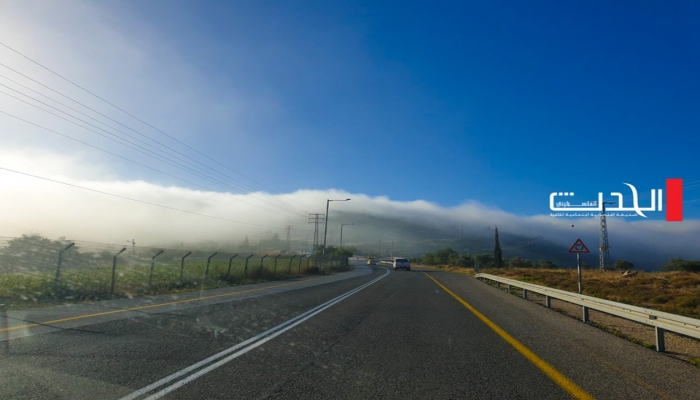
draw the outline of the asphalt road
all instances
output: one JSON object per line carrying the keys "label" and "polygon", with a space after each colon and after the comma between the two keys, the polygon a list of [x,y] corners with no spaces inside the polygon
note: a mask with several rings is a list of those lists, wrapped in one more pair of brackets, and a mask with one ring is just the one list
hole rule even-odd
{"label": "asphalt road", "polygon": [[[45,327],[34,312],[32,321],[13,321],[9,355],[0,356],[0,399],[99,399],[148,398],[189,399],[328,398],[543,399],[589,398],[612,399],[700,399],[700,371],[691,365],[623,340],[595,328],[462,275],[431,271],[395,271],[360,266],[358,271],[305,283],[250,285],[224,296],[173,304],[165,299],[152,300],[148,309],[55,322]],[[134,308],[126,303],[110,305],[114,308]],[[136,307],[144,301],[134,298]]]}

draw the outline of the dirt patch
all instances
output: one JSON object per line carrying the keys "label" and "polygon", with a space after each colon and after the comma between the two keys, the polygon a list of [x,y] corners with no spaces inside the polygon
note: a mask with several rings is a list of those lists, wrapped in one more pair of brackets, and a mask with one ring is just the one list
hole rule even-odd
{"label": "dirt patch", "polygon": [[[655,331],[653,327],[635,322],[594,310],[589,310],[589,321],[592,325],[623,338],[651,349],[655,349]],[[698,340],[669,332],[665,332],[665,338],[666,354],[690,362],[695,365],[696,360],[700,359],[700,340]],[[553,310],[563,313],[573,318],[582,320],[583,307],[552,298],[551,305]],[[545,297],[528,291],[528,300],[536,303],[545,306]],[[513,288],[510,293],[521,297],[522,293],[519,289]],[[502,285],[501,290],[507,290],[506,286]]]}

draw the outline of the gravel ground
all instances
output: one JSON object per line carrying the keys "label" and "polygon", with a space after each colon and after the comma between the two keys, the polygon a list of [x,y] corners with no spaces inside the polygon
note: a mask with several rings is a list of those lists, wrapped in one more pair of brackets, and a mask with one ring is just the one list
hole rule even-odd
{"label": "gravel ground", "polygon": [[[610,332],[629,339],[633,341],[639,341],[649,347],[655,343],[654,328],[652,327],[594,310],[589,310],[589,319],[593,325]],[[666,354],[687,361],[694,358],[700,358],[700,340],[698,340],[669,332],[666,332],[665,338],[666,344]],[[552,309],[563,313],[577,319],[581,318],[581,307],[573,304],[554,299],[552,301]],[[528,300],[544,306],[544,296],[529,292],[528,295]],[[521,295],[519,289],[513,289],[512,293],[519,296]]]}

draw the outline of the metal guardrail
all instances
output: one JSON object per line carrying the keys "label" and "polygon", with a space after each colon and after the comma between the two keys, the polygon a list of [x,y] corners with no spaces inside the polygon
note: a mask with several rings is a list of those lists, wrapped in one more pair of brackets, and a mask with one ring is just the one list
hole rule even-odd
{"label": "metal guardrail", "polygon": [[545,296],[545,306],[551,309],[551,298],[582,306],[582,321],[589,322],[589,309],[595,310],[654,327],[656,340],[656,351],[665,352],[664,331],[670,331],[700,340],[700,319],[696,319],[612,301],[533,284],[488,274],[479,273],[474,276],[480,280],[485,280],[508,285],[508,288],[515,287],[522,289],[524,298],[527,298],[528,291]]}

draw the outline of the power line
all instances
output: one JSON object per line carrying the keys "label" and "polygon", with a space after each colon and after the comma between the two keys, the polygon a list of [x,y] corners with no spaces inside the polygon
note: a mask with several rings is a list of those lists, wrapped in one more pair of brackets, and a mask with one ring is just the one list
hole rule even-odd
{"label": "power line", "polygon": [[[177,164],[181,167],[204,178],[224,186],[227,186],[241,193],[245,193],[244,191],[222,182],[208,176],[206,171],[202,172],[194,171],[190,167],[186,167],[180,163],[160,154],[157,154],[152,151],[119,136],[102,128],[88,122],[56,108],[48,104],[34,98],[0,83],[0,86],[3,86],[37,102],[69,116],[88,125],[100,130],[111,136],[140,148],[153,155],[145,154],[149,156],[153,156],[166,159],[172,164],[173,163]],[[79,124],[74,121],[65,118],[52,112],[2,91],[0,91],[3,94],[47,113],[61,119],[104,137],[104,135],[91,129]],[[170,155],[166,152],[142,141],[133,136],[101,122],[91,117],[86,116],[121,133],[141,143],[165,154]],[[276,204],[272,204],[264,198],[261,198],[259,200],[274,207],[278,207],[287,211],[303,217],[303,214],[298,213],[297,211],[291,210]],[[181,159],[180,160],[197,169],[202,170],[201,168]],[[239,182],[215,170],[214,171],[228,179],[237,182]],[[211,168],[185,155],[188,158],[210,169]],[[251,193],[251,197],[258,198],[260,197],[255,193]],[[275,197],[267,196],[274,200],[278,200]],[[144,152],[135,149],[133,149],[142,153]],[[116,139],[107,138],[114,141]],[[116,142],[123,145],[121,142]],[[62,103],[58,102],[59,104],[63,105]],[[282,202],[282,204],[288,204],[283,202]]]}
{"label": "power line", "polygon": [[[247,179],[268,190],[281,195],[270,188],[225,165],[201,152],[161,130],[141,119],[121,108],[94,93],[38,62],[27,56],[15,49],[0,41],[0,44],[15,53],[35,64],[64,80],[68,82],[120,111],[155,130],[202,156]],[[300,203],[294,202],[303,207]],[[0,64],[8,68],[5,64]]]}
{"label": "power line", "polygon": [[279,215],[286,216],[273,210],[268,209],[256,204],[250,203],[245,201],[198,184],[185,179],[157,169],[120,155],[101,148],[51,129],[47,128],[24,119],[0,110],[0,113],[11,117],[61,136],[95,149],[130,162],[143,167],[162,174],[179,180],[197,187],[210,191],[219,195],[229,197],[242,203],[257,207],[263,210],[274,213]]}
{"label": "power line", "polygon": [[132,198],[111,193],[81,186],[48,178],[19,171],[7,168],[0,167],[0,170],[4,170],[10,172],[35,178],[60,184],[93,192],[102,194],[127,200],[158,207],[171,210],[190,214],[224,221],[237,223],[254,226],[276,229],[284,229],[279,227],[257,224],[236,220],[204,214],[163,205],[142,200]]}

